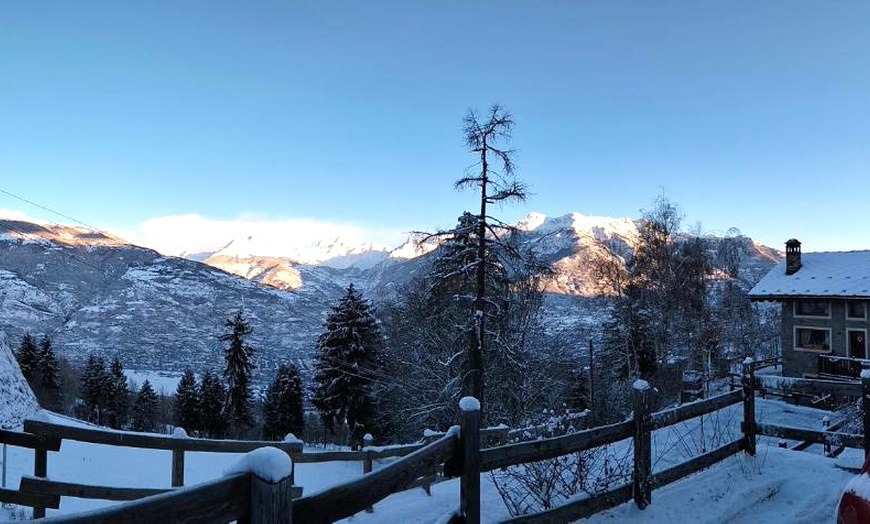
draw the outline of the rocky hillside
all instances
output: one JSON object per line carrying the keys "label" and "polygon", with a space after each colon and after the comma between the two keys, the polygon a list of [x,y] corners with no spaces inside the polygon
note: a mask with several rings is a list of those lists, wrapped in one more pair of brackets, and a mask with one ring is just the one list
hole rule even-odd
{"label": "rocky hillside", "polygon": [[[302,360],[309,353],[320,325],[324,299],[263,286],[201,263],[180,258],[165,257],[154,251],[130,245],[118,239],[77,229],[0,220],[0,329],[5,329],[15,344],[26,331],[51,336],[59,350],[73,361],[82,361],[89,352],[100,352],[110,357],[118,354],[128,368],[178,370],[190,365],[197,370],[222,367],[222,348],[217,338],[224,330],[223,322],[242,308],[255,330],[250,340],[258,349],[257,362],[261,369],[270,371],[278,360]],[[328,292],[339,289],[339,284],[328,284]]]}
{"label": "rocky hillside", "polygon": [[25,418],[34,414],[38,409],[37,402],[33,393],[22,375],[4,332],[0,331],[0,429],[18,429]]}

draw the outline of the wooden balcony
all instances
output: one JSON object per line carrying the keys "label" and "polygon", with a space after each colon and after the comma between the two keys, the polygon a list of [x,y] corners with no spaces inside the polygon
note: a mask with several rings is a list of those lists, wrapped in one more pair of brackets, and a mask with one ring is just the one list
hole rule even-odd
{"label": "wooden balcony", "polygon": [[831,377],[838,378],[859,379],[862,369],[870,369],[870,359],[861,359],[841,356],[829,355],[818,355],[818,373],[819,377]]}

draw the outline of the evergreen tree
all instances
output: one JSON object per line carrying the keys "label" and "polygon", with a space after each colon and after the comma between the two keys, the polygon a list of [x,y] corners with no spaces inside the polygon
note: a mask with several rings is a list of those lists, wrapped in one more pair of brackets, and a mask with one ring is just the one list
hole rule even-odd
{"label": "evergreen tree", "polygon": [[149,380],[146,379],[139,391],[136,397],[133,408],[132,426],[135,431],[151,432],[155,430],[155,423],[159,400]]}
{"label": "evergreen tree", "polygon": [[41,405],[46,408],[52,410],[59,410],[63,405],[61,392],[59,362],[54,352],[50,338],[45,334],[40,341],[38,353],[38,382],[33,389]]}
{"label": "evergreen tree", "polygon": [[36,343],[33,337],[30,333],[26,333],[23,337],[19,350],[15,355],[22,374],[32,388],[36,383],[39,358]]}
{"label": "evergreen tree", "polygon": [[240,311],[234,318],[226,321],[225,326],[231,331],[220,336],[219,339],[224,342],[229,342],[229,346],[225,351],[225,364],[224,377],[227,382],[227,394],[224,412],[228,422],[235,433],[239,433],[244,429],[252,427],[254,423],[251,404],[252,396],[250,381],[251,375],[254,365],[251,360],[255,349],[245,342],[245,337],[250,334],[252,330]]}
{"label": "evergreen tree", "polygon": [[281,366],[266,392],[264,404],[264,438],[268,440],[279,440],[289,433],[300,434],[304,427],[303,402],[303,390],[298,368],[292,364]]}
{"label": "evergreen tree", "polygon": [[226,429],[226,420],[223,412],[223,408],[226,401],[226,390],[218,375],[208,370],[203,374],[200,387],[200,427],[205,436],[213,438],[221,438],[225,435]]}
{"label": "evergreen tree", "polygon": [[188,433],[192,433],[200,429],[200,393],[195,376],[189,367],[184,373],[177,387],[175,402],[175,416],[174,418],[176,426],[184,428]]}
{"label": "evergreen tree", "polygon": [[88,358],[80,380],[80,389],[83,402],[84,413],[82,415],[85,420],[99,424],[106,424],[107,394],[109,388],[110,380],[103,357],[90,354]]}
{"label": "evergreen tree", "polygon": [[123,366],[119,359],[115,357],[110,366],[110,372],[108,378],[106,397],[106,403],[107,413],[106,422],[111,428],[119,429],[123,428],[127,421],[127,416],[129,397],[129,388]]}
{"label": "evergreen tree", "polygon": [[380,366],[382,339],[379,327],[371,310],[371,306],[351,284],[345,294],[331,310],[317,343],[318,352],[312,402],[319,412],[327,428],[334,433],[336,425],[346,420],[355,446],[366,432],[373,432],[376,412],[372,389],[377,370]]}

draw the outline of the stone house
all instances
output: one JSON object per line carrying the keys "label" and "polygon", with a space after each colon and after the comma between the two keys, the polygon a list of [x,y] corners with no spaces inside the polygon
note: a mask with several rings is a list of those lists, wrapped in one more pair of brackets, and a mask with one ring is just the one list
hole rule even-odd
{"label": "stone house", "polygon": [[801,253],[801,243],[794,238],[786,242],[786,257],[770,270],[748,294],[753,301],[773,301],[781,303],[781,338],[784,376],[800,377],[853,379],[859,377],[862,368],[870,368],[867,337],[870,326],[870,251]]}

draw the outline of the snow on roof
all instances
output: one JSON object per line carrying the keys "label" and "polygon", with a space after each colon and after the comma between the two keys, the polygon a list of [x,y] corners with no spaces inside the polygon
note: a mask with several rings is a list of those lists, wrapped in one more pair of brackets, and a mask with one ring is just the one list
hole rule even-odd
{"label": "snow on roof", "polygon": [[750,298],[758,300],[794,297],[825,297],[870,298],[870,249],[861,251],[803,253],[802,264],[799,270],[790,276],[785,273],[785,260],[779,261],[755,286],[749,293]]}

